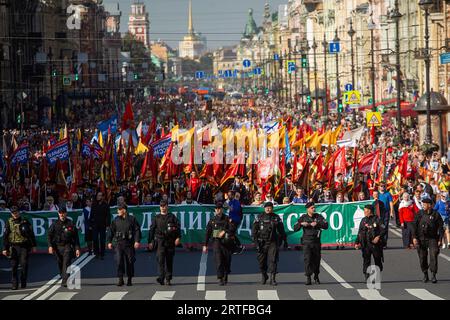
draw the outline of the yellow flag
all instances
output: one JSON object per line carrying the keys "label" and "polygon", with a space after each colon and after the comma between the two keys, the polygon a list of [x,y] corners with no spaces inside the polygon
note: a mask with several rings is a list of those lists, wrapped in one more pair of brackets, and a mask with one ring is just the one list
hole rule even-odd
{"label": "yellow flag", "polygon": [[286,147],[285,138],[286,132],[286,128],[284,125],[279,131],[279,148],[285,149]]}
{"label": "yellow flag", "polygon": [[292,146],[293,145],[297,136],[297,127],[294,127],[294,128],[290,130],[288,136],[289,142]]}
{"label": "yellow flag", "polygon": [[332,133],[331,130],[327,130],[322,136],[320,144],[322,145],[326,144],[324,145],[330,145]]}
{"label": "yellow flag", "polygon": [[339,125],[335,131],[333,132],[331,137],[331,141],[330,141],[332,145],[336,145],[337,144],[337,140],[339,136],[340,132],[342,128],[342,125]]}
{"label": "yellow flag", "polygon": [[98,131],[98,142],[99,144],[103,149],[104,145],[103,139],[102,135],[102,132],[100,131]]}
{"label": "yellow flag", "polygon": [[279,141],[280,143],[280,131],[282,130],[277,130],[268,136],[267,144],[267,148],[280,148]]}
{"label": "yellow flag", "polygon": [[310,148],[310,147],[314,146],[315,147],[319,142],[319,138],[317,130],[314,134],[306,138],[305,141],[306,147]]}
{"label": "yellow flag", "polygon": [[141,141],[141,139],[139,139],[139,142],[137,147],[135,151],[135,155],[143,154],[144,153],[148,151],[148,149]]}

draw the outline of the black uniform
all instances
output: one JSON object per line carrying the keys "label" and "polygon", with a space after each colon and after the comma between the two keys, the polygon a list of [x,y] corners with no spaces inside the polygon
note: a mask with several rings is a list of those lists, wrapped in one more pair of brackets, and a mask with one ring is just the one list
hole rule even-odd
{"label": "black uniform", "polygon": [[[383,269],[383,248],[385,244],[384,236],[387,231],[384,224],[380,218],[374,214],[373,214],[368,217],[365,217],[361,220],[357,237],[355,243],[361,245],[362,254],[363,260],[363,272],[366,277],[368,276],[367,272],[367,268],[371,265],[371,257],[373,256],[375,265],[379,267],[380,271],[384,270]],[[377,244],[372,243],[373,239],[378,236],[380,236],[380,239]]]}
{"label": "black uniform", "polygon": [[175,215],[169,213],[166,215],[158,214],[153,218],[148,237],[148,243],[153,243],[156,247],[156,251],[160,275],[157,281],[161,283],[165,279],[169,281],[172,279],[173,263],[173,259],[175,252],[175,241],[177,238],[181,238],[180,225],[178,220]]}
{"label": "black uniform", "polygon": [[100,202],[95,201],[92,205],[91,209],[90,222],[89,222],[92,227],[93,244],[94,254],[97,256],[104,257],[106,240],[106,228],[110,225],[111,219],[110,208],[108,204],[104,201]]}
{"label": "black uniform", "polygon": [[57,261],[60,274],[63,280],[63,284],[66,283],[69,276],[67,269],[71,262],[74,257],[75,250],[80,250],[80,246],[78,232],[74,224],[70,219],[65,219],[63,222],[59,219],[50,226],[48,233],[48,246],[53,248]]}
{"label": "black uniform", "polygon": [[[421,209],[416,217],[412,229],[413,238],[418,240],[419,244],[417,248],[422,272],[426,273],[429,268],[432,273],[436,274],[438,270],[438,261],[439,249],[438,242],[442,240],[444,233],[442,216],[434,210],[432,210],[428,213]],[[430,255],[430,262],[428,265],[428,250]]]}
{"label": "black uniform", "polygon": [[260,270],[263,276],[267,278],[267,272],[271,273],[273,277],[277,272],[277,266],[279,255],[279,247],[283,241],[287,241],[283,223],[281,219],[277,214],[272,213],[270,214],[265,213],[258,215],[253,224],[252,229],[252,237],[257,249],[257,258]]}
{"label": "black uniform", "polygon": [[[321,235],[322,229],[328,229],[328,223],[323,217],[323,216],[317,213],[313,213],[312,217],[307,214],[301,215],[297,222],[294,226],[294,232],[300,231],[303,227],[303,234],[301,239],[301,243],[303,246],[304,255],[305,273],[306,276],[309,277],[313,274],[317,277],[320,272],[321,250]],[[310,224],[314,222],[318,223],[314,227],[310,226],[305,227],[300,224],[306,222]]]}
{"label": "black uniform", "polygon": [[110,231],[108,238],[108,243],[112,243],[115,242],[115,258],[117,266],[117,276],[122,279],[125,272],[125,265],[126,267],[126,273],[129,279],[133,277],[134,275],[135,252],[134,245],[135,242],[139,243],[141,238],[140,226],[135,217],[128,214],[126,217],[117,216],[111,224]]}
{"label": "black uniform", "polygon": [[[210,239],[212,239],[214,252],[214,256],[218,279],[222,279],[228,275],[231,271],[230,269],[233,250],[234,246],[235,226],[230,220],[228,216],[224,214],[220,217],[216,215],[208,222],[206,229],[205,246],[208,246]],[[222,239],[217,236],[221,231],[225,231],[225,235]]]}
{"label": "black uniform", "polygon": [[212,204],[214,203],[213,198],[212,190],[210,185],[206,183],[203,183],[199,189],[198,191],[197,202],[200,204]]}
{"label": "black uniform", "polygon": [[12,284],[14,288],[17,288],[18,282],[18,267],[20,263],[22,268],[20,276],[21,286],[22,288],[26,287],[28,268],[28,259],[31,248],[36,246],[35,236],[31,225],[27,220],[21,217],[15,219],[11,217],[5,225],[5,230],[3,236],[3,244],[4,250],[9,252],[12,271]]}

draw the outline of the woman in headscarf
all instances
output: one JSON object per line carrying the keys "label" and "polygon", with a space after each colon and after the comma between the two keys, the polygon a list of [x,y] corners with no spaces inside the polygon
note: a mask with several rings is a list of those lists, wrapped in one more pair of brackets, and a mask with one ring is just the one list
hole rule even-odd
{"label": "woman in headscarf", "polygon": [[413,249],[414,247],[412,244],[412,235],[413,225],[415,218],[416,213],[415,206],[414,202],[410,199],[410,195],[405,191],[402,196],[402,200],[399,206],[399,218],[402,229],[402,233],[403,243],[405,249]]}

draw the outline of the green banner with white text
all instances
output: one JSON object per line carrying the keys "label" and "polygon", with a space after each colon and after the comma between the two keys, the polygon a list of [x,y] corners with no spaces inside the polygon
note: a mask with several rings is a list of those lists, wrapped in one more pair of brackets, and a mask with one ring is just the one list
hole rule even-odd
{"label": "green banner with white text", "polygon": [[[323,246],[351,245],[355,241],[360,222],[364,215],[363,209],[365,205],[373,203],[371,201],[336,204],[315,204],[316,212],[322,214],[329,224],[328,230],[323,230],[321,238]],[[169,211],[176,215],[180,221],[182,232],[182,243],[186,245],[199,245],[204,243],[206,224],[214,214],[214,205],[174,205],[169,207]],[[294,233],[293,228],[300,216],[306,212],[305,206],[297,204],[275,206],[274,211],[283,221],[290,245],[299,245],[302,231]],[[41,212],[25,212],[21,214],[32,223],[39,249],[44,251],[47,247],[47,231],[49,227],[58,217],[57,212],[39,211]],[[152,219],[159,211],[159,206],[137,206],[128,208],[129,213],[136,217],[141,227],[143,237],[141,243],[147,243],[147,238]],[[251,244],[251,230],[255,217],[264,212],[264,207],[246,206],[243,210],[243,219],[238,231],[239,238],[243,244]],[[85,248],[84,233],[84,220],[82,210],[68,212],[68,217],[74,221],[79,231],[81,246]],[[10,212],[0,212],[0,244],[3,248],[3,236],[6,223],[10,216]],[[112,207],[111,212],[114,218],[117,214],[116,208]]]}

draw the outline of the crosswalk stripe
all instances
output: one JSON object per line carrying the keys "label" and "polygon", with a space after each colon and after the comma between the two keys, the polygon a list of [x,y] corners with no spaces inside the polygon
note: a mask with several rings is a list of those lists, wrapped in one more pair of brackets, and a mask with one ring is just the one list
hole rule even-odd
{"label": "crosswalk stripe", "polygon": [[45,300],[55,293],[60,287],[62,280],[59,280],[54,286],[42,295],[35,300]]}
{"label": "crosswalk stripe", "polygon": [[424,289],[405,289],[407,292],[416,297],[422,300],[444,300],[444,299],[429,292],[428,290]]}
{"label": "crosswalk stripe", "polygon": [[29,294],[19,294],[15,295],[10,295],[3,298],[1,299],[4,300],[21,300],[27,296]]}
{"label": "crosswalk stripe", "polygon": [[350,285],[326,263],[322,257],[321,262],[321,266],[336,280],[345,288],[349,289],[353,289],[353,286]]}
{"label": "crosswalk stripe", "polygon": [[280,300],[278,296],[278,294],[276,290],[258,290],[257,292],[258,296],[258,300]]}
{"label": "crosswalk stripe", "polygon": [[201,259],[200,261],[200,265],[197,283],[197,291],[205,291],[206,273],[207,267],[207,263],[208,253],[202,253]]}
{"label": "crosswalk stripe", "polygon": [[61,292],[57,293],[50,298],[50,300],[70,300],[79,292]]}
{"label": "crosswalk stripe", "polygon": [[226,300],[226,291],[224,290],[220,290],[216,291],[212,290],[208,290],[207,292],[206,290],[205,300]]}
{"label": "crosswalk stripe", "polygon": [[151,300],[172,300],[175,293],[175,291],[156,291]]}
{"label": "crosswalk stripe", "polygon": [[328,292],[328,290],[308,290],[309,295],[310,295],[313,300],[334,300],[334,299]]}
{"label": "crosswalk stripe", "polygon": [[34,298],[46,290],[61,278],[60,277],[59,275],[56,275],[54,278],[49,281],[44,285],[40,288],[23,299],[26,300],[30,300]]}
{"label": "crosswalk stripe", "polygon": [[100,300],[122,300],[122,298],[129,292],[125,291],[126,292],[122,291],[120,292],[109,292],[103,296]]}
{"label": "crosswalk stripe", "polygon": [[361,297],[367,300],[388,300],[387,298],[382,296],[378,290],[374,289],[359,289],[357,290]]}

